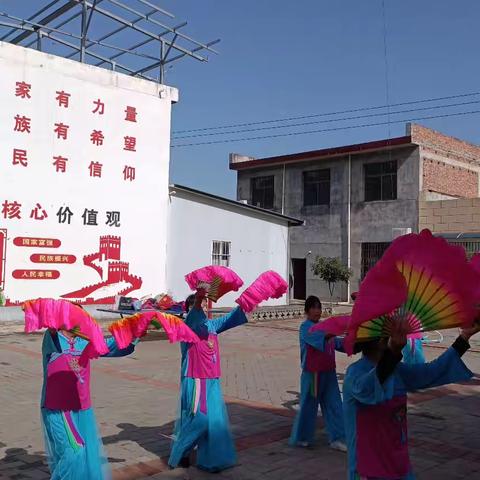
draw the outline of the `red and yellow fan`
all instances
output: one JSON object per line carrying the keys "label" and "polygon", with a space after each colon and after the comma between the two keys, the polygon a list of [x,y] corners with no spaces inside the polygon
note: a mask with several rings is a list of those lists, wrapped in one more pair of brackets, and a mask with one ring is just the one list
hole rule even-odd
{"label": "red and yellow fan", "polygon": [[433,236],[430,231],[425,230],[418,234],[406,235],[395,240],[378,263],[369,272],[361,285],[353,309],[345,345],[348,353],[353,353],[354,342],[362,342],[390,335],[392,323],[399,321],[407,322],[410,334],[456,327],[467,327],[473,324],[477,315],[477,305],[479,298],[480,273],[469,263],[462,247],[449,245],[445,239]]}
{"label": "red and yellow fan", "polygon": [[134,339],[142,337],[146,334],[149,327],[152,326],[157,329],[163,329],[171,343],[180,341],[191,343],[196,343],[200,340],[197,335],[178,317],[174,315],[158,312],[143,312],[118,320],[111,324],[108,328],[110,332],[114,337],[119,348],[126,348]]}

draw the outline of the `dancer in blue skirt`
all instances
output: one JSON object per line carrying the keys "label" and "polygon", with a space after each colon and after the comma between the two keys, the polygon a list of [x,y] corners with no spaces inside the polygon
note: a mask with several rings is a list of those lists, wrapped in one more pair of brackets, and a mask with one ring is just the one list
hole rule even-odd
{"label": "dancer in blue skirt", "polygon": [[[79,357],[88,344],[86,340],[75,336],[66,331],[47,331],[44,336],[42,348],[44,378],[41,402],[41,413],[45,436],[46,448],[51,474],[51,480],[106,480],[110,478],[110,472],[107,461],[104,456],[102,444],[98,431],[90,397],[90,365],[80,366]],[[109,352],[104,357],[118,357],[127,355],[133,352],[134,344],[122,350],[117,348],[114,337],[106,339]]]}

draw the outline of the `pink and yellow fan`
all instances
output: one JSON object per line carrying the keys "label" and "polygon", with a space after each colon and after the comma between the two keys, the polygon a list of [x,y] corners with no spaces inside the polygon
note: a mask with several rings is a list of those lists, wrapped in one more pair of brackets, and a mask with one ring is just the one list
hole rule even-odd
{"label": "pink and yellow fan", "polygon": [[207,292],[207,296],[211,301],[215,302],[224,295],[230,292],[238,291],[243,284],[243,282],[239,276],[232,270],[226,267],[213,265],[210,265],[194,271],[185,276],[185,279],[190,288],[195,291],[202,289]]}
{"label": "pink and yellow fan", "polygon": [[407,321],[409,333],[415,335],[421,332],[467,326],[471,326],[476,318],[480,275],[468,261],[462,247],[449,245],[445,239],[433,236],[430,231],[425,230],[418,234],[406,235],[395,240],[378,263],[369,272],[361,285],[353,309],[345,345],[348,353],[353,353],[354,342],[362,342],[390,335],[392,322]]}
{"label": "pink and yellow fan", "polygon": [[23,306],[25,321],[25,332],[28,333],[46,328],[50,329],[59,330],[63,329],[89,341],[90,349],[100,355],[108,352],[108,348],[103,336],[102,330],[93,317],[80,307],[66,300],[58,300],[47,298],[38,299],[24,302]]}

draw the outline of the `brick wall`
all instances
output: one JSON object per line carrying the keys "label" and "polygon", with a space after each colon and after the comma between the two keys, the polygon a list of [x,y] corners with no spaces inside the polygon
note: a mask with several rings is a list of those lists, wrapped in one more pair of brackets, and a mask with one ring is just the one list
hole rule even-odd
{"label": "brick wall", "polygon": [[411,136],[412,142],[431,149],[438,148],[439,152],[445,153],[448,158],[456,159],[468,163],[473,163],[480,166],[480,146],[449,136],[417,124],[407,125],[407,133]]}
{"label": "brick wall", "polygon": [[423,201],[419,202],[419,230],[427,228],[436,233],[480,233],[480,198],[470,199],[445,200],[439,201]]}
{"label": "brick wall", "polygon": [[450,196],[468,198],[478,197],[479,187],[479,177],[478,172],[443,162],[424,158],[423,161],[423,191],[429,191],[446,194]]}

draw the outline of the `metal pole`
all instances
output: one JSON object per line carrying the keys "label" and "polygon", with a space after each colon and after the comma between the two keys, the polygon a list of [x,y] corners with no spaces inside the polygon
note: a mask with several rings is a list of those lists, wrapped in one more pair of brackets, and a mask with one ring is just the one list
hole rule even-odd
{"label": "metal pole", "polygon": [[80,62],[84,63],[85,61],[86,40],[87,22],[87,15],[88,11],[86,2],[87,1],[83,0],[82,5],[81,28],[81,36],[80,43],[81,41],[80,56]]}
{"label": "metal pole", "polygon": [[164,84],[165,78],[165,66],[164,62],[165,58],[165,44],[163,40],[162,39],[160,46],[160,55],[159,78],[159,82],[160,84]]}
{"label": "metal pole", "polygon": [[[351,266],[351,156],[349,153],[348,158],[348,181],[347,204],[347,266],[350,270]],[[351,292],[351,283],[350,278],[347,283],[347,302],[351,301],[350,300]]]}
{"label": "metal pole", "polygon": [[43,31],[39,30],[37,32],[37,49],[38,51],[42,51],[42,32]]}

